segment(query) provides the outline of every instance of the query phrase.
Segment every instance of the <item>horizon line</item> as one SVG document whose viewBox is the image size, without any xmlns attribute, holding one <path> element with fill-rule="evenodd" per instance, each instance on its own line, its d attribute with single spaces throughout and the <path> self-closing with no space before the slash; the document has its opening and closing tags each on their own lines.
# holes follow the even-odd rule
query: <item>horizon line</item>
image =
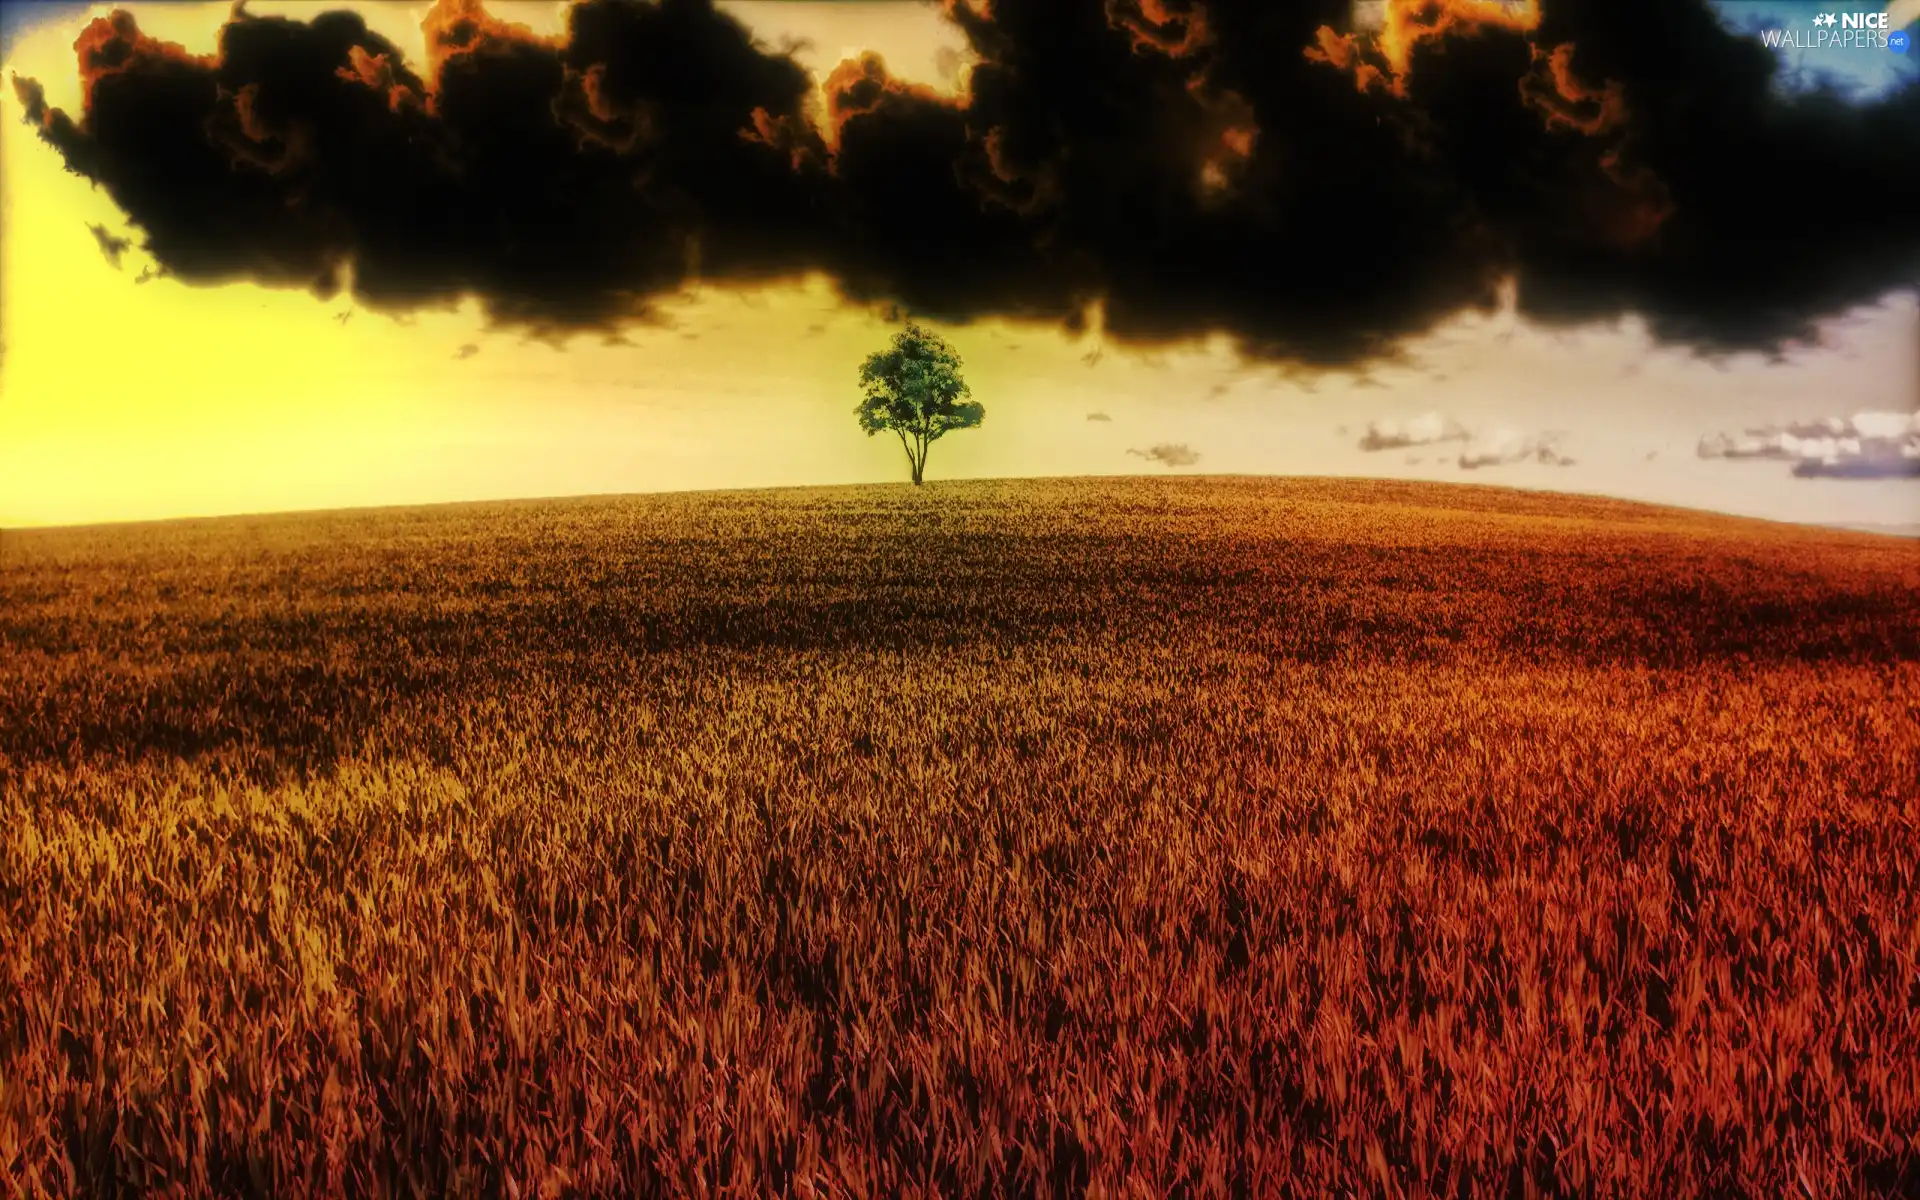
<svg viewBox="0 0 1920 1200">
<path fill-rule="evenodd" d="M 1172 471 L 1152 474 L 1144 472 L 1035 475 L 959 476 L 928 480 L 921 488 L 955 484 L 1030 483 L 1074 481 L 1280 480 L 1331 483 L 1382 483 L 1434 488 L 1483 490 L 1606 501 L 1636 508 L 1803 529 L 1819 529 L 1904 538 L 1920 538 L 1920 512 L 1912 522 L 1801 521 L 1755 516 L 1722 509 L 1638 499 L 1606 492 L 1533 486 L 1482 480 L 1443 480 L 1389 476 L 1235 472 Z M 868 481 L 699 487 L 668 487 L 647 490 L 533 494 L 376 504 L 355 504 L 214 512 L 63 522 L 14 522 L 0 518 L 0 533 L 78 532 L 193 523 L 261 521 L 289 518 L 363 515 L 495 505 L 527 505 L 656 497 L 916 487 L 908 480 Z"/>
</svg>

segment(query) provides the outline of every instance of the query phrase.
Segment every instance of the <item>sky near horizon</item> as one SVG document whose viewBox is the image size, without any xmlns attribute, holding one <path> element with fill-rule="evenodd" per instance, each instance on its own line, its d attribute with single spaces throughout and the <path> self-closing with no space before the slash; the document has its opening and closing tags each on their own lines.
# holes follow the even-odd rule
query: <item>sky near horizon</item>
<svg viewBox="0 0 1920 1200">
<path fill-rule="evenodd" d="M 192 285 L 159 270 L 136 222 L 24 124 L 22 99 L 6 87 L 0 106 L 0 527 L 547 495 L 897 481 L 904 474 L 897 445 L 861 434 L 853 418 L 858 362 L 893 330 L 883 304 L 850 299 L 821 271 L 762 286 L 693 285 L 621 329 L 546 339 L 492 319 L 477 299 L 401 312 L 249 281 Z M 1098 305 L 1080 331 L 1001 316 L 933 323 L 959 349 L 986 424 L 937 445 L 930 478 L 1187 473 L 1350 475 L 1502 484 L 1610 495 L 1796 522 L 1920 526 L 1920 478 L 1802 478 L 1780 456 L 1703 457 L 1703 438 L 1920 408 L 1920 307 L 1913 288 L 1895 288 L 1822 321 L 1812 344 L 1710 357 L 1660 341 L 1637 314 L 1552 327 L 1519 315 L 1509 291 L 1491 311 L 1467 311 L 1400 342 L 1400 360 L 1306 369 L 1243 353 L 1228 332 L 1147 344 L 1107 336 Z M 786 45 L 817 81 L 866 50 L 880 53 L 894 78 L 958 94 L 970 52 L 965 34 L 930 4 L 739 1 L 721 4 L 767 46 Z M 108 7 L 51 6 L 5 29 L 4 74 L 37 78 L 50 108 L 84 111 L 74 41 Z M 229 4 L 124 4 L 147 35 L 210 55 Z M 425 4 L 360 1 L 349 5 L 414 61 L 426 62 Z M 564 31 L 563 4 L 491 2 L 487 9 L 542 36 Z M 1861 87 L 1901 87 L 1886 57 L 1859 58 Z M 311 17 L 316 4 L 253 2 L 251 14 Z M 1794 22 L 1821 6 L 1782 4 L 1766 9 Z M 1807 214 L 1846 238 L 1845 214 Z"/>
</svg>

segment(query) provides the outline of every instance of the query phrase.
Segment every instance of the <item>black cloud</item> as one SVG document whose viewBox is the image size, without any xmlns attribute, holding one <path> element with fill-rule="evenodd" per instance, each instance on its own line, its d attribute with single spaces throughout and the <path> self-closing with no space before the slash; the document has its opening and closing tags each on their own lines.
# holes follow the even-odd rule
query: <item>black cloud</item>
<svg viewBox="0 0 1920 1200">
<path fill-rule="evenodd" d="M 1719 24 L 1704 0 L 1549 0 L 1536 29 L 1478 25 L 1420 41 L 1397 63 L 1347 25 L 1347 0 L 995 0 L 991 7 L 949 0 L 976 59 L 960 101 L 894 79 L 873 55 L 839 65 L 817 115 L 807 72 L 702 0 L 581 0 L 560 39 L 542 39 L 487 14 L 475 0 L 440 0 L 426 19 L 430 61 L 415 64 L 346 11 L 299 21 L 235 13 L 208 59 L 148 38 L 124 12 L 95 21 L 76 45 L 87 98 L 77 116 L 51 109 L 34 80 L 13 81 L 28 118 L 73 170 L 101 184 L 127 213 L 161 270 L 192 284 L 246 278 L 333 294 L 348 280 L 359 303 L 395 312 L 475 294 L 494 320 L 545 336 L 618 328 L 691 279 L 744 283 L 824 270 L 854 299 L 953 320 L 995 315 L 1079 325 L 1088 303 L 1103 301 L 1108 336 L 1143 343 L 1226 329 L 1251 353 L 1320 366 L 1359 364 L 1465 307 L 1491 305 L 1500 279 L 1516 278 L 1521 311 L 1552 323 L 1643 313 L 1662 339 L 1712 349 L 1778 346 L 1823 316 L 1920 279 L 1920 85 L 1869 103 L 1777 90 L 1770 52 Z"/>
</svg>

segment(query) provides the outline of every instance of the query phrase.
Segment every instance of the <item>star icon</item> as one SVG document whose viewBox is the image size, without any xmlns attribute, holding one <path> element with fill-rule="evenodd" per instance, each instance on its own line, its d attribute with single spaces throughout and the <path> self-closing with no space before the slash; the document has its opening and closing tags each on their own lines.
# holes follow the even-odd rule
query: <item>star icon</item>
<svg viewBox="0 0 1920 1200">
<path fill-rule="evenodd" d="M 1830 13 L 1825 13 L 1819 15 L 1814 18 L 1812 23 L 1818 26 L 1831 26 L 1836 24 L 1836 18 L 1834 14 Z"/>
</svg>

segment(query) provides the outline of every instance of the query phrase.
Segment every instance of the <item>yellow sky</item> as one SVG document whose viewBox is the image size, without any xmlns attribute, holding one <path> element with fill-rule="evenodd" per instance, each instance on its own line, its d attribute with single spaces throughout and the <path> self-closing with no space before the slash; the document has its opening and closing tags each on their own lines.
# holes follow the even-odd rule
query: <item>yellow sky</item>
<svg viewBox="0 0 1920 1200">
<path fill-rule="evenodd" d="M 409 324 L 299 292 L 255 287 L 191 288 L 165 278 L 135 283 L 148 260 L 136 247 L 115 270 L 98 251 L 89 223 L 126 233 L 125 217 L 30 134 L 9 91 L 0 136 L 0 221 L 4 221 L 4 361 L 0 367 L 0 523 L 17 524 L 426 500 L 478 495 L 692 487 L 718 482 L 801 481 L 815 472 L 856 475 L 872 450 L 851 426 L 847 364 L 885 336 L 879 320 L 846 313 L 811 334 L 834 305 L 825 284 L 785 289 L 745 304 L 690 304 L 685 330 L 634 332 L 631 347 L 603 347 L 586 338 L 565 350 L 485 330 L 477 308 L 417 315 Z M 861 41 L 862 24 L 888 36 L 901 69 L 933 75 L 937 46 L 961 40 L 919 5 L 877 22 L 836 5 L 784 4 L 765 33 L 805 30 L 831 64 Z M 79 111 L 72 42 L 85 17 L 39 28 L 19 40 L 5 68 L 43 81 L 51 104 Z M 131 6 L 145 31 L 198 53 L 211 52 L 228 4 Z M 818 438 L 795 440 L 789 428 L 758 436 L 727 428 L 726 412 L 749 418 L 762 403 L 799 414 L 819 407 Z M 421 58 L 423 4 L 359 4 L 374 29 Z M 562 7 L 553 3 L 499 4 L 493 10 L 545 33 L 560 29 Z M 757 352 L 743 370 L 738 341 L 716 336 L 712 309 L 753 332 Z M 310 15 L 309 3 L 254 3 L 255 14 Z"/>
<path fill-rule="evenodd" d="M 476 304 L 399 320 L 300 292 L 245 285 L 193 289 L 166 278 L 136 282 L 149 260 L 122 213 L 31 134 L 9 89 L 0 93 L 0 526 L 518 496 L 894 480 L 904 473 L 897 444 L 861 435 L 852 418 L 857 362 L 891 331 L 878 313 L 843 304 L 821 278 L 751 294 L 701 292 L 675 305 L 671 325 L 631 330 L 624 345 L 583 336 L 562 349 L 485 328 Z M 1439 409 L 1469 421 L 1565 431 L 1578 467 L 1522 465 L 1474 473 L 1472 480 L 1612 493 L 1789 519 L 1920 522 L 1915 484 L 1785 480 L 1781 465 L 1698 462 L 1690 452 L 1700 434 L 1749 424 L 1912 405 L 1920 371 L 1911 362 L 1920 315 L 1903 299 L 1834 326 L 1832 348 L 1769 369 L 1748 361 L 1726 371 L 1650 345 L 1631 325 L 1565 337 L 1530 329 L 1506 316 L 1459 321 L 1418 347 L 1427 368 L 1303 381 L 1238 359 L 1222 340 L 1147 354 L 1104 345 L 1097 329 L 1083 337 L 996 322 L 947 329 L 988 412 L 985 427 L 942 441 L 929 464 L 931 477 L 1163 471 L 1128 449 L 1184 442 L 1202 456 L 1194 470 L 1462 478 L 1435 455 L 1361 455 L 1351 433 L 1367 421 Z M 855 50 L 878 49 L 898 74 L 935 83 L 965 42 L 931 7 L 913 3 L 742 3 L 725 4 L 770 44 L 805 36 L 801 61 L 820 75 Z M 40 79 L 52 105 L 80 109 L 72 43 L 84 16 L 34 28 L 13 45 L 5 70 Z M 205 54 L 229 9 L 226 4 L 128 4 L 146 32 Z M 425 4 L 359 3 L 371 26 L 418 57 Z M 561 29 L 561 5 L 492 3 L 493 12 L 545 32 Z M 118 270 L 101 255 L 89 223 L 135 239 Z M 313 4 L 256 1 L 255 13 L 311 14 Z"/>
</svg>

